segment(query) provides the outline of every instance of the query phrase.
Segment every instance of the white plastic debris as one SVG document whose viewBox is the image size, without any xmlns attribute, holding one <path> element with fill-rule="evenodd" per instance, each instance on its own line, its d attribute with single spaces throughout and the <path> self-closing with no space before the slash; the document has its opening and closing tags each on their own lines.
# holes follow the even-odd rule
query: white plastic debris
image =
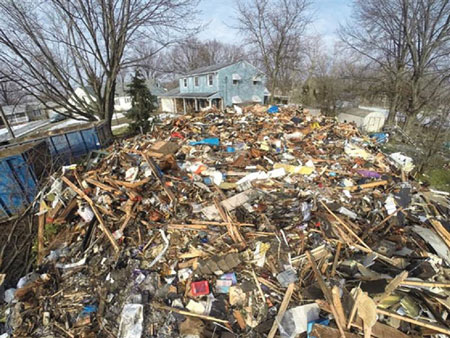
<svg viewBox="0 0 450 338">
<path fill-rule="evenodd" d="M 318 305 L 313 303 L 292 308 L 286 312 L 281 321 L 279 325 L 279 329 L 282 337 L 286 337 L 293 338 L 307 331 L 307 323 L 311 321 L 318 320 L 319 318 L 320 309 Z"/>
<path fill-rule="evenodd" d="M 128 169 L 125 174 L 125 180 L 130 182 L 135 181 L 139 172 L 139 168 L 137 167 L 132 167 Z"/>
<path fill-rule="evenodd" d="M 118 337 L 121 338 L 141 338 L 143 331 L 143 304 L 126 304 L 123 309 L 120 323 Z"/>
<path fill-rule="evenodd" d="M 78 213 L 85 222 L 88 223 L 94 218 L 94 214 L 92 210 L 89 206 L 82 206 L 78 209 Z"/>
<path fill-rule="evenodd" d="M 338 210 L 338 212 L 351 218 L 351 219 L 355 219 L 357 218 L 357 214 L 354 212 L 344 207 L 340 207 Z"/>
<path fill-rule="evenodd" d="M 394 214 L 397 208 L 395 203 L 395 199 L 394 199 L 393 195 L 390 194 L 387 198 L 385 202 L 385 207 L 387 211 L 388 215 L 390 215 Z"/>
<path fill-rule="evenodd" d="M 16 289 L 14 288 L 9 288 L 11 289 L 7 289 L 4 294 L 4 298 L 5 302 L 9 304 L 10 303 L 14 300 Z"/>
<path fill-rule="evenodd" d="M 414 169 L 413 159 L 404 155 L 399 152 L 390 155 L 389 156 L 395 163 L 397 167 L 408 173 Z"/>
<path fill-rule="evenodd" d="M 165 244 L 164 243 L 164 247 L 162 250 L 149 265 L 148 268 L 150 268 L 158 262 L 163 256 L 167 250 L 169 246 L 170 242 L 169 244 L 170 235 L 168 236 L 166 236 L 165 232 L 161 229 L 159 229 L 160 232 L 163 240 Z"/>
</svg>

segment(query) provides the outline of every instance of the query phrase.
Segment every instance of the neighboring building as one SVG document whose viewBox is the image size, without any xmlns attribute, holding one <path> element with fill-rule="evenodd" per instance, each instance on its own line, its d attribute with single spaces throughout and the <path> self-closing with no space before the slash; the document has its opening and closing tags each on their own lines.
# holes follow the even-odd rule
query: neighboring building
<svg viewBox="0 0 450 338">
<path fill-rule="evenodd" d="M 132 105 L 132 101 L 131 96 L 128 95 L 126 91 L 128 88 L 129 83 L 125 83 L 123 84 L 117 84 L 116 86 L 115 95 L 114 110 L 120 112 L 125 112 L 131 109 Z M 166 93 L 166 89 L 162 87 L 160 83 L 156 80 L 152 79 L 147 79 L 146 84 L 152 95 L 157 97 Z"/>
<path fill-rule="evenodd" d="M 374 132 L 379 132 L 383 128 L 385 121 L 385 114 L 380 111 L 370 111 L 365 109 L 357 108 L 351 108 L 342 113 L 338 114 L 338 118 L 339 122 L 345 122 L 347 123 L 354 122 L 358 128 L 365 132 L 369 133 Z"/>
<path fill-rule="evenodd" d="M 179 79 L 179 87 L 159 96 L 160 102 L 161 110 L 165 112 L 178 113 L 190 111 L 197 111 L 214 106 L 222 109 L 228 106 L 258 103 L 264 103 L 265 91 L 265 76 L 261 71 L 246 61 L 239 61 L 239 62 L 209 66 L 196 69 L 188 73 L 183 77 Z"/>
<path fill-rule="evenodd" d="M 23 104 L 4 106 L 2 107 L 5 115 L 11 125 L 19 124 L 28 122 L 47 118 L 46 112 L 39 103 L 26 103 L 28 104 Z M 0 118 L 0 124 L 3 124 L 3 122 Z"/>
</svg>

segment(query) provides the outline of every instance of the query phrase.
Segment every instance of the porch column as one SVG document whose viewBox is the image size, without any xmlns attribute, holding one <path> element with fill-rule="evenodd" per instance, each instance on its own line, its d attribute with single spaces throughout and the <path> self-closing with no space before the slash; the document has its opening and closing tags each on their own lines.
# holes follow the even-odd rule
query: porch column
<svg viewBox="0 0 450 338">
<path fill-rule="evenodd" d="M 183 106 L 184 114 L 186 114 L 186 102 L 184 97 L 183 99 Z"/>
<path fill-rule="evenodd" d="M 177 98 L 172 99 L 172 103 L 174 106 L 174 110 L 175 114 L 178 114 L 177 108 L 177 104 L 176 99 Z"/>
<path fill-rule="evenodd" d="M 197 98 L 194 98 L 195 106 L 195 111 L 199 111 L 198 107 L 198 103 Z"/>
<path fill-rule="evenodd" d="M 208 99 L 208 105 L 209 103 L 208 108 L 210 108 L 212 107 L 212 99 Z"/>
</svg>

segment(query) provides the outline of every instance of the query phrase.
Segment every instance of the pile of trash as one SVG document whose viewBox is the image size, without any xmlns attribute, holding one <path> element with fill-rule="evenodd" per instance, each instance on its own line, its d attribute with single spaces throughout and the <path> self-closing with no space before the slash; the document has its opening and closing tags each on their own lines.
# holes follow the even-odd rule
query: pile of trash
<svg viewBox="0 0 450 338">
<path fill-rule="evenodd" d="M 104 151 L 95 153 L 84 163 L 65 167 L 51 177 L 47 188 L 41 191 L 38 210 L 37 266 L 34 272 L 22 278 L 16 288 L 4 291 L 4 328 L 7 333 L 19 337 L 275 337 L 338 337 L 387 337 L 433 336 L 450 334 L 448 315 L 450 307 L 450 251 L 449 194 L 424 188 L 410 177 L 413 162 L 399 153 L 389 157 L 380 152 L 375 141 L 360 134 L 353 125 L 337 123 L 335 119 L 288 107 L 269 112 L 261 105 L 230 112 L 211 111 L 164 120 L 149 134 L 118 141 Z"/>
</svg>

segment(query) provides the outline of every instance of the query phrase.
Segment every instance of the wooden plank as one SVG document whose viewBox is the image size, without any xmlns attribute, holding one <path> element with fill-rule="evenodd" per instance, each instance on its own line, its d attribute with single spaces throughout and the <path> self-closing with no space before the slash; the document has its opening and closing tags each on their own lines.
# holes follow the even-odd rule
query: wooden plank
<svg viewBox="0 0 450 338">
<path fill-rule="evenodd" d="M 337 244 L 336 252 L 333 263 L 331 272 L 330 277 L 334 277 L 334 276 L 336 272 L 337 264 L 339 259 L 340 253 L 342 246 L 342 244 L 343 243 L 339 242 Z"/>
<path fill-rule="evenodd" d="M 385 292 L 381 294 L 382 295 L 376 297 L 376 303 L 378 304 L 382 302 L 385 298 L 389 297 L 394 290 L 399 286 L 400 286 L 403 281 L 408 277 L 408 273 L 407 271 L 403 271 L 394 278 L 389 283 L 385 288 Z"/>
<path fill-rule="evenodd" d="M 172 203 L 175 209 L 177 203 L 177 199 L 175 195 L 170 188 L 165 184 L 165 180 L 161 177 L 156 166 L 155 162 L 151 159 L 144 153 L 141 153 L 141 154 L 149 165 L 152 171 L 155 176 L 159 181 Z"/>
<path fill-rule="evenodd" d="M 45 210 L 45 205 L 43 201 L 41 199 L 39 211 L 40 213 L 38 221 L 38 255 L 37 262 L 39 266 L 41 264 L 44 257 L 44 240 L 45 220 L 46 216 L 44 212 Z"/>
<path fill-rule="evenodd" d="M 100 224 L 100 228 L 102 231 L 106 236 L 111 243 L 115 251 L 118 252 L 120 251 L 120 248 L 118 244 L 113 236 L 107 227 L 105 223 L 94 202 L 80 189 L 66 177 L 62 175 L 62 180 L 73 190 L 81 197 L 87 201 L 95 215 Z"/>
<path fill-rule="evenodd" d="M 324 207 L 350 234 L 369 251 L 372 252 L 372 250 L 359 236 L 354 233 L 352 229 L 341 220 L 338 216 L 333 213 L 323 201 L 320 201 L 320 202 Z"/>
<path fill-rule="evenodd" d="M 319 286 L 323 293 L 327 302 L 330 304 L 332 313 L 335 319 L 336 319 L 336 323 L 339 329 L 339 331 L 342 337 L 345 337 L 344 329 L 341 325 L 340 321 L 338 320 L 338 316 L 337 312 L 333 303 L 333 298 L 331 293 L 329 289 L 326 285 L 325 282 L 318 269 L 315 261 L 310 251 L 306 251 L 306 254 L 310 263 L 314 273 L 318 282 Z"/>
<path fill-rule="evenodd" d="M 336 319 L 340 322 L 340 326 L 344 328 L 347 324 L 347 322 L 345 314 L 340 297 L 340 292 L 339 287 L 335 286 L 333 286 L 332 291 L 331 289 L 333 303 L 336 310 L 336 312 L 338 316 Z"/>
<path fill-rule="evenodd" d="M 327 326 L 320 325 L 315 323 L 310 334 L 308 335 L 319 338 L 324 338 L 337 337 L 341 334 L 340 333 L 338 329 Z M 352 333 L 347 332 L 345 333 L 347 338 L 360 338 L 360 336 Z"/>
<path fill-rule="evenodd" d="M 450 331 L 448 328 L 426 322 L 421 320 L 417 320 L 409 317 L 399 315 L 399 314 L 389 311 L 387 311 L 383 309 L 377 308 L 377 313 L 392 317 L 397 319 L 417 325 L 421 327 L 423 327 L 448 335 L 450 335 Z"/>
<path fill-rule="evenodd" d="M 288 287 L 286 292 L 284 296 L 277 315 L 275 319 L 271 329 L 267 337 L 269 338 L 273 338 L 275 335 L 278 329 L 279 324 L 281 321 L 286 311 L 292 296 L 292 294 L 294 290 L 295 284 L 291 283 Z"/>
<path fill-rule="evenodd" d="M 361 185 L 348 187 L 344 187 L 343 190 L 356 191 L 362 189 L 367 189 L 374 188 L 380 186 L 387 185 L 389 182 L 386 180 L 381 180 L 383 181 L 379 181 L 363 184 Z"/>
</svg>

